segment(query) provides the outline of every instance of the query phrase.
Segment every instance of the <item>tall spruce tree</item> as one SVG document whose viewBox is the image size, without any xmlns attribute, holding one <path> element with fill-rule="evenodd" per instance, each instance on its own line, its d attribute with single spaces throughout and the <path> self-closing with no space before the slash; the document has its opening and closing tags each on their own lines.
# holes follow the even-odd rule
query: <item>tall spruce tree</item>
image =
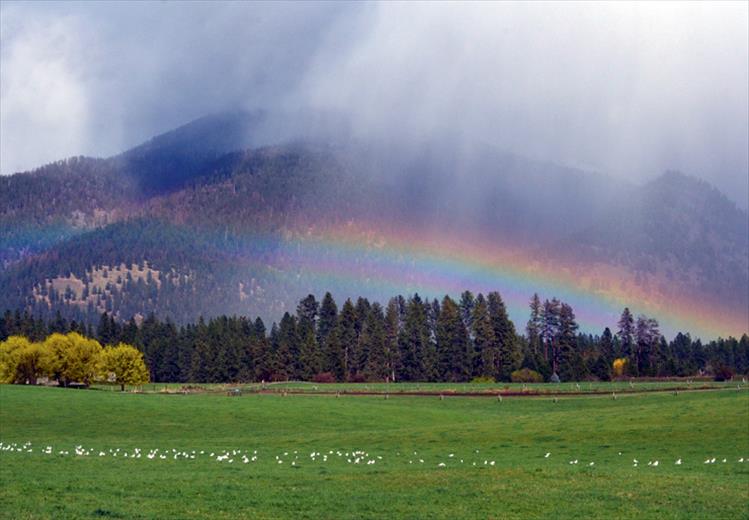
<svg viewBox="0 0 749 520">
<path fill-rule="evenodd" d="M 461 315 L 465 326 L 469 333 L 473 330 L 472 321 L 473 311 L 475 303 L 475 298 L 472 292 L 466 289 L 461 295 L 460 303 Z"/>
<path fill-rule="evenodd" d="M 570 305 L 561 302 L 559 313 L 559 327 L 556 344 L 557 348 L 555 351 L 555 365 L 560 378 L 568 381 L 584 379 L 587 375 L 585 365 L 578 349 L 578 340 L 577 335 L 578 325 L 573 310 Z"/>
<path fill-rule="evenodd" d="M 542 318 L 543 322 L 541 337 L 543 347 L 544 359 L 551 367 L 553 373 L 558 374 L 558 368 L 555 363 L 557 350 L 556 339 L 558 335 L 559 327 L 559 323 L 560 303 L 558 299 L 552 297 L 552 300 L 545 300 L 543 306 L 543 314 Z"/>
<path fill-rule="evenodd" d="M 473 356 L 472 347 L 467 330 L 463 321 L 460 307 L 449 296 L 445 296 L 442 301 L 441 311 L 436 326 L 436 338 L 439 363 L 439 378 L 445 381 L 461 382 L 470 380 L 473 372 Z"/>
<path fill-rule="evenodd" d="M 319 318 L 317 330 L 317 336 L 318 344 L 322 346 L 326 345 L 327 337 L 336 326 L 338 321 L 338 311 L 337 306 L 330 292 L 326 292 L 321 303 L 319 311 Z"/>
<path fill-rule="evenodd" d="M 395 382 L 400 369 L 400 360 L 399 337 L 401 329 L 401 324 L 399 306 L 396 298 L 391 298 L 388 303 L 385 316 L 384 328 L 385 334 L 385 354 L 389 381 Z"/>
<path fill-rule="evenodd" d="M 417 293 L 407 302 L 404 324 L 399 340 L 401 356 L 401 366 L 402 380 L 409 381 L 422 381 L 425 377 L 424 354 L 430 339 L 425 308 L 423 302 Z"/>
<path fill-rule="evenodd" d="M 487 303 L 483 295 L 479 293 L 475 300 L 471 317 L 472 332 L 475 356 L 474 357 L 474 376 L 492 377 L 496 377 L 496 361 L 498 354 L 492 325 L 488 310 Z"/>
<path fill-rule="evenodd" d="M 496 348 L 497 355 L 495 361 L 495 373 L 497 378 L 509 382 L 512 371 L 519 367 L 522 355 L 520 351 L 513 322 L 509 318 L 505 305 L 499 293 L 495 291 L 489 293 L 487 297 L 488 311 L 492 326 Z"/>
<path fill-rule="evenodd" d="M 342 363 L 345 380 L 350 380 L 354 374 L 355 370 L 355 365 L 353 357 L 356 352 L 358 336 L 357 329 L 357 323 L 358 319 L 355 308 L 350 299 L 347 299 L 341 309 L 338 322 L 338 339 L 342 353 Z"/>
<path fill-rule="evenodd" d="M 364 374 L 368 380 L 379 381 L 384 381 L 388 379 L 390 372 L 387 356 L 387 337 L 385 327 L 385 318 L 382 307 L 379 303 L 373 303 L 366 318 L 360 339 L 366 338 L 367 348 L 366 346 L 367 356 L 365 363 Z"/>
</svg>

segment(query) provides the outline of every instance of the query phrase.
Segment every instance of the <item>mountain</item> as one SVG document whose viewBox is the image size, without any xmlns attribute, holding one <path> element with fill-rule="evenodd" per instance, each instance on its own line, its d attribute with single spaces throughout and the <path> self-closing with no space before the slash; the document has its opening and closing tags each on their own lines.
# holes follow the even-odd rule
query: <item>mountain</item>
<svg viewBox="0 0 749 520">
<path fill-rule="evenodd" d="M 0 308 L 25 308 L 45 315 L 59 311 L 77 319 L 92 320 L 104 309 L 123 319 L 154 312 L 182 323 L 218 313 L 238 313 L 276 320 L 306 294 L 333 290 L 338 297 L 361 295 L 381 299 L 415 290 L 437 293 L 496 284 L 514 288 L 519 278 L 543 291 L 566 290 L 589 293 L 605 300 L 612 291 L 620 301 L 667 307 L 672 299 L 698 299 L 726 309 L 746 309 L 749 285 L 747 215 L 710 185 L 673 171 L 641 187 L 601 175 L 516 156 L 485 145 L 464 146 L 443 138 L 410 146 L 354 141 L 328 123 L 308 126 L 283 117 L 282 124 L 267 114 L 238 112 L 204 117 L 109 159 L 73 158 L 0 179 Z M 515 296 L 514 317 L 521 320 L 528 294 Z M 743 315 L 730 322 L 741 327 Z"/>
</svg>

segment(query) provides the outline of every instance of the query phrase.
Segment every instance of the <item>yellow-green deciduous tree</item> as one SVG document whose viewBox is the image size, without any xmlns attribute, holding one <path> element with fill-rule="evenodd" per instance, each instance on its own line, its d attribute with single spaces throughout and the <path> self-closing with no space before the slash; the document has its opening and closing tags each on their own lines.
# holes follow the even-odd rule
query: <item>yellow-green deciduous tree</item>
<svg viewBox="0 0 749 520">
<path fill-rule="evenodd" d="M 45 351 L 43 344 L 31 342 L 23 336 L 12 336 L 0 343 L 0 383 L 23 383 L 35 384 L 38 378 L 46 374 Z"/>
<path fill-rule="evenodd" d="M 621 377 L 623 374 L 628 363 L 627 358 L 618 358 L 613 361 L 612 366 L 612 375 L 615 377 Z"/>
<path fill-rule="evenodd" d="M 57 333 L 50 335 L 44 342 L 46 353 L 46 366 L 50 374 L 58 380 L 61 386 L 67 386 L 72 382 L 78 382 L 88 385 L 96 378 L 99 369 L 102 347 L 98 341 L 84 337 L 77 333 L 72 332 L 64 335 Z"/>
<path fill-rule="evenodd" d="M 104 379 L 120 385 L 123 392 L 125 385 L 137 385 L 144 384 L 149 382 L 149 373 L 143 358 L 142 353 L 132 346 L 124 343 L 121 343 L 113 347 L 108 347 L 103 350 L 100 360 L 100 371 Z"/>
</svg>

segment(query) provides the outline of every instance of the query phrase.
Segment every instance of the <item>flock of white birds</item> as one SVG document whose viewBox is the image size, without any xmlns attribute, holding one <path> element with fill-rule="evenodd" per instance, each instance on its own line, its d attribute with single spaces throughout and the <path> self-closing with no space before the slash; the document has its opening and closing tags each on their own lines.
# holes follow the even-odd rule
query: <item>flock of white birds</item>
<svg viewBox="0 0 749 520">
<path fill-rule="evenodd" d="M 85 457 L 106 457 L 126 459 L 175 460 L 209 459 L 219 463 L 232 464 L 253 464 L 260 460 L 258 450 L 243 450 L 237 449 L 217 451 L 199 450 L 184 451 L 173 448 L 169 449 L 156 448 L 145 450 L 138 448 L 124 450 L 120 448 L 98 450 L 78 445 L 72 449 L 56 449 L 49 445 L 37 448 L 29 441 L 21 444 L 0 442 L 0 451 L 18 454 L 31 454 L 38 453 L 43 455 Z M 306 462 L 315 463 L 326 463 L 330 460 L 339 460 L 351 465 L 373 465 L 384 462 L 383 455 L 371 455 L 368 451 L 358 450 L 351 451 L 339 450 L 313 451 L 307 456 L 295 450 L 276 454 L 274 459 L 268 459 L 278 465 L 288 464 L 293 467 L 299 467 Z M 429 462 L 416 451 L 406 453 L 396 452 L 395 456 L 403 462 L 407 461 L 409 465 L 418 464 L 435 465 L 440 468 L 451 466 L 469 465 L 483 467 L 494 467 L 497 461 L 480 457 L 480 450 L 474 450 L 469 461 L 467 457 L 461 458 L 454 453 L 450 453 L 442 460 Z M 728 463 L 728 458 L 708 457 L 703 464 Z M 647 461 L 647 466 L 657 468 L 661 462 L 656 459 Z M 582 462 L 578 459 L 571 459 L 568 465 L 577 465 Z M 749 462 L 749 457 L 737 458 L 737 463 Z M 595 460 L 581 463 L 590 467 L 596 466 Z M 638 467 L 641 463 L 636 459 L 632 459 L 632 467 Z M 682 458 L 678 458 L 673 464 L 679 466 L 683 464 Z M 548 452 L 541 458 L 552 459 L 552 453 Z M 618 452 L 618 456 L 623 456 L 622 452 Z"/>
</svg>

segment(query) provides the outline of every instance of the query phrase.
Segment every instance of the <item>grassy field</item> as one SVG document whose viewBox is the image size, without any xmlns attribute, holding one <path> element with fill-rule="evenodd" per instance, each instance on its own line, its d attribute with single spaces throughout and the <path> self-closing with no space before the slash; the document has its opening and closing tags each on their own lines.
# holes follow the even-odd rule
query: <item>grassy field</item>
<svg viewBox="0 0 749 520">
<path fill-rule="evenodd" d="M 717 382 L 710 380 L 694 380 L 678 379 L 671 381 L 644 381 L 640 380 L 607 382 L 521 383 L 339 383 L 328 383 L 324 384 L 298 381 L 288 382 L 233 384 L 194 384 L 172 383 L 152 383 L 137 387 L 138 392 L 157 393 L 179 392 L 185 389 L 191 392 L 206 392 L 225 393 L 231 389 L 237 388 L 245 392 L 307 393 L 312 394 L 324 393 L 361 394 L 409 394 L 409 393 L 442 395 L 459 394 L 539 394 L 544 395 L 567 394 L 625 393 L 655 391 L 713 389 L 734 389 L 747 386 L 742 380 L 735 381 Z M 119 386 L 99 385 L 95 388 L 102 390 L 119 391 Z"/>
<path fill-rule="evenodd" d="M 485 518 L 749 518 L 749 392 L 730 389 L 703 392 L 626 394 L 615 400 L 604 396 L 519 397 L 502 400 L 464 397 L 340 396 L 246 394 L 232 399 L 221 394 L 163 395 L 0 385 L 0 518 Z"/>
</svg>

